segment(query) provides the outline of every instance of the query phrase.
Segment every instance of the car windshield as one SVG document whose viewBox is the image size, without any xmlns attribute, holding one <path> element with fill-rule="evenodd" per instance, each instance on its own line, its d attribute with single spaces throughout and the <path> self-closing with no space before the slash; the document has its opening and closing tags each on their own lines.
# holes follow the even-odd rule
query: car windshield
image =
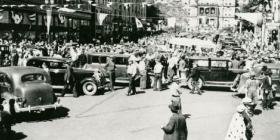
<svg viewBox="0 0 280 140">
<path fill-rule="evenodd" d="M 223 68 L 227 67 L 227 61 L 211 61 L 211 67 L 225 67 Z"/>
<path fill-rule="evenodd" d="M 22 78 L 21 79 L 23 83 L 27 82 L 38 81 L 44 81 L 46 79 L 43 74 L 29 74 L 22 76 Z"/>
<path fill-rule="evenodd" d="M 208 60 L 194 60 L 194 63 L 198 64 L 199 67 L 208 67 Z"/>
</svg>

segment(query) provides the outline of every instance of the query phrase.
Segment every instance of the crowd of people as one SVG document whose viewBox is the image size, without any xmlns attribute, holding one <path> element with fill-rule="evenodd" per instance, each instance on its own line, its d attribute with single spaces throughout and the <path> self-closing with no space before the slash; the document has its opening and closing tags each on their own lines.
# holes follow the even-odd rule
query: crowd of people
<svg viewBox="0 0 280 140">
<path fill-rule="evenodd" d="M 250 78 L 245 83 L 245 97 L 237 108 L 237 112 L 234 116 L 229 128 L 226 139 L 231 139 L 231 137 L 237 137 L 249 140 L 253 137 L 253 130 L 251 118 L 254 114 L 255 107 L 258 103 L 259 97 L 261 97 L 263 110 L 265 110 L 273 107 L 272 101 L 275 96 L 275 91 L 272 82 L 272 71 L 264 65 L 268 63 L 278 64 L 280 52 L 277 47 L 269 47 L 272 49 L 262 49 L 254 37 L 250 32 L 235 33 L 233 37 L 240 37 L 241 49 L 236 50 L 232 49 L 222 49 L 215 52 L 212 50 L 197 51 L 196 49 L 191 49 L 187 51 L 175 46 L 171 46 L 178 49 L 168 52 L 161 52 L 157 46 L 162 45 L 170 46 L 169 39 L 176 36 L 176 34 L 164 33 L 159 35 L 147 37 L 138 40 L 138 42 L 126 42 L 122 40 L 119 44 L 100 44 L 98 41 L 92 44 L 65 43 L 61 44 L 56 42 L 49 43 L 45 42 L 34 42 L 26 40 L 19 42 L 15 42 L 4 40 L 0 40 L 0 44 L 8 46 L 10 50 L 7 52 L 1 51 L 1 66 L 26 66 L 27 59 L 36 56 L 47 56 L 59 58 L 68 58 L 75 62 L 77 67 L 83 68 L 87 62 L 85 53 L 91 52 L 92 53 L 129 54 L 127 72 L 129 80 L 129 88 L 127 92 L 128 96 L 136 94 L 136 80 L 140 77 L 140 89 L 147 89 L 152 81 L 148 78 L 148 73 L 152 72 L 154 76 L 152 87 L 154 91 L 160 91 L 164 88 L 163 84 L 168 86 L 174 82 L 181 82 L 188 77 L 193 78 L 193 87 L 190 93 L 202 94 L 198 86 L 197 86 L 200 73 L 198 68 L 200 64 L 196 63 L 190 67 L 189 57 L 198 56 L 219 57 L 231 59 L 231 63 L 230 67 L 233 69 L 240 69 L 247 70 Z M 170 110 L 174 113 L 168 124 L 162 128 L 168 138 L 172 139 L 170 135 L 173 125 L 181 124 L 182 133 L 181 138 L 187 138 L 187 129 L 185 120 L 186 116 L 182 115 L 181 104 L 179 86 L 174 93 L 171 100 Z M 110 90 L 114 91 L 116 67 L 113 57 L 109 57 L 104 67 L 110 79 Z M 241 79 L 242 75 L 238 75 L 231 90 L 236 90 Z M 261 68 L 262 79 L 256 79 L 256 73 L 253 73 L 255 68 Z M 0 108 L 0 114 L 5 112 Z M 3 121 L 0 116 L 1 123 Z"/>
</svg>

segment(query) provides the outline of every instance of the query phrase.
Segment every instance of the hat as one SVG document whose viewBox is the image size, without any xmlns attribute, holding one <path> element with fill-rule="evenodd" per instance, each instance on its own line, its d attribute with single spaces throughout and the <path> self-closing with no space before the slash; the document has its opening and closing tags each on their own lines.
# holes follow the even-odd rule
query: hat
<svg viewBox="0 0 280 140">
<path fill-rule="evenodd" d="M 236 109 L 238 113 L 241 113 L 246 110 L 246 107 L 243 105 L 239 105 L 239 107 L 238 105 Z"/>
<path fill-rule="evenodd" d="M 172 110 L 170 111 L 177 112 L 179 110 L 179 106 L 174 104 L 170 104 L 168 107 Z"/>
<path fill-rule="evenodd" d="M 242 99 L 242 103 L 245 104 L 251 103 L 252 101 L 252 99 L 247 97 L 246 97 Z"/>
</svg>

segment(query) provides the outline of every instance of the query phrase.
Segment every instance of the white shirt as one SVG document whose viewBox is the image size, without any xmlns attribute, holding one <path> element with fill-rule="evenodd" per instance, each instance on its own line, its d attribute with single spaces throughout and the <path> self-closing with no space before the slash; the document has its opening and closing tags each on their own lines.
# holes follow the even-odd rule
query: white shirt
<svg viewBox="0 0 280 140">
<path fill-rule="evenodd" d="M 134 63 L 130 65 L 128 65 L 127 72 L 127 73 L 133 75 L 131 76 L 135 76 L 137 73 L 137 68 L 138 68 L 136 64 Z"/>
<path fill-rule="evenodd" d="M 144 71 L 146 68 L 145 60 L 144 62 L 143 60 L 139 62 L 138 67 L 139 71 Z"/>
<path fill-rule="evenodd" d="M 162 72 L 163 66 L 161 63 L 157 63 L 154 67 L 154 73 L 156 74 L 160 74 Z"/>
</svg>

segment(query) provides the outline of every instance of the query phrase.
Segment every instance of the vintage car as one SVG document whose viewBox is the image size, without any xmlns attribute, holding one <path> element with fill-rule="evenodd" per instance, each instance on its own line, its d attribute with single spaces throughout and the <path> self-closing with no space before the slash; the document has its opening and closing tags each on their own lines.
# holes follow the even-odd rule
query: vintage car
<svg viewBox="0 0 280 140">
<path fill-rule="evenodd" d="M 97 69 L 102 69 L 105 71 L 104 67 L 107 62 L 107 58 L 109 57 L 113 57 L 113 61 L 114 61 L 116 66 L 115 75 L 116 79 L 115 80 L 116 83 L 120 83 L 125 84 L 129 83 L 129 80 L 127 72 L 128 62 L 128 60 L 131 55 L 125 54 L 119 54 L 101 53 L 87 53 L 87 57 L 88 61 L 87 67 L 90 69 L 94 69 L 99 68 Z M 153 75 L 149 70 L 148 75 L 148 85 L 152 85 L 153 83 Z M 140 79 L 138 75 L 138 79 L 137 83 L 138 83 Z"/>
<path fill-rule="evenodd" d="M 238 69 L 232 69 L 230 68 L 230 64 L 231 60 L 227 58 L 217 57 L 210 57 L 212 58 L 206 57 L 189 57 L 187 58 L 188 62 L 188 67 L 189 71 L 187 73 L 187 84 L 189 88 L 193 88 L 192 83 L 193 79 L 190 76 L 191 71 L 193 67 L 193 63 L 198 64 L 198 70 L 200 71 L 200 75 L 201 77 L 198 82 L 199 82 L 199 86 L 200 88 L 204 86 L 208 87 L 212 86 L 213 87 L 231 87 L 232 84 L 236 76 L 239 74 L 246 72 L 246 71 Z"/>
<path fill-rule="evenodd" d="M 81 68 L 77 68 L 73 68 L 75 78 L 77 82 L 76 82 L 78 90 L 79 93 L 83 93 L 83 94 L 92 96 L 98 93 L 102 93 L 107 85 L 107 80 L 106 82 L 105 74 L 99 69 L 89 69 L 91 70 Z M 52 87 L 56 90 L 63 90 L 65 81 L 64 82 L 64 77 L 66 70 L 66 66 L 65 64 L 72 60 L 62 58 L 44 57 L 34 57 L 27 60 L 27 66 L 40 67 L 42 67 L 42 64 L 45 63 L 49 69 L 50 73 Z"/>
<path fill-rule="evenodd" d="M 54 95 L 53 89 L 50 84 L 50 77 L 43 69 L 31 67 L 2 67 L 0 70 L 0 83 L 1 103 L 4 107 L 4 109 L 12 114 L 16 113 L 25 112 L 39 111 L 43 111 L 47 109 L 55 109 L 61 106 L 58 99 Z"/>
</svg>

